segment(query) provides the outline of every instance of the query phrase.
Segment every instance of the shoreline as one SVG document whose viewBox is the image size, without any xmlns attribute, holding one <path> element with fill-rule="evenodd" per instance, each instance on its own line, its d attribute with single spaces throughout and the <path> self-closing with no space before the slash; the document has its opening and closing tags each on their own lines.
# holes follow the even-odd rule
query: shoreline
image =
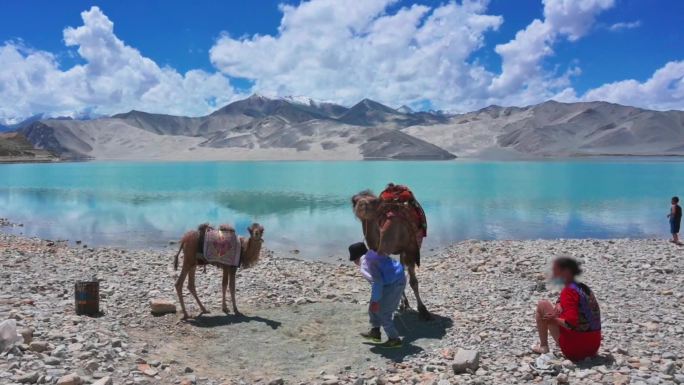
<svg viewBox="0 0 684 385">
<path fill-rule="evenodd" d="M 10 356 L 0 354 L 0 382 L 16 383 L 25 376 L 36 376 L 47 384 L 73 372 L 88 383 L 110 376 L 115 384 L 237 384 L 241 382 L 265 384 L 299 383 L 372 385 L 407 383 L 441 384 L 454 383 L 499 384 L 541 382 L 583 384 L 684 383 L 684 332 L 681 309 L 684 304 L 684 267 L 680 260 L 681 249 L 663 240 L 599 240 L 463 241 L 444 248 L 437 257 L 426 258 L 418 273 L 423 299 L 436 320 L 426 323 L 418 321 L 414 313 L 402 313 L 395 321 L 407 344 L 403 349 L 386 353 L 364 344 L 356 335 L 367 327 L 366 304 L 370 289 L 350 264 L 300 260 L 266 250 L 255 268 L 238 271 L 237 300 L 244 317 L 220 314 L 220 273 L 214 268 L 198 269 L 197 283 L 199 297 L 212 313 L 190 322 L 179 322 L 180 313 L 153 317 L 148 306 L 151 299 L 168 299 L 177 304 L 174 285 L 178 272 L 173 271 L 171 253 L 111 248 L 77 248 L 38 239 L 0 233 L 0 290 L 0 320 L 15 318 L 20 327 L 33 329 L 33 345 L 23 345 Z M 529 367 L 536 357 L 527 350 L 535 340 L 533 309 L 539 299 L 555 299 L 558 292 L 548 289 L 542 277 L 552 257 L 567 253 L 584 262 L 585 280 L 597 294 L 602 313 L 604 341 L 597 360 L 576 364 L 557 357 L 553 374 L 538 374 Z M 94 275 L 100 280 L 101 306 L 105 314 L 99 318 L 77 317 L 73 310 L 73 282 Z M 458 375 L 453 372 L 454 355 L 459 348 L 479 351 L 480 368 Z M 183 294 L 191 316 L 197 314 L 197 307 L 186 289 Z"/>
<path fill-rule="evenodd" d="M 459 156 L 449 159 L 433 158 L 435 159 L 407 158 L 396 159 L 392 158 L 366 158 L 350 159 L 346 158 L 332 159 L 327 158 L 321 159 L 302 157 L 282 157 L 246 158 L 242 156 L 223 158 L 128 158 L 124 159 L 112 158 L 44 159 L 0 157 L 0 165 L 7 164 L 33 164 L 52 163 L 56 164 L 69 163 L 168 163 L 204 163 L 239 162 L 364 162 L 458 162 L 499 162 L 504 163 L 527 162 L 552 162 L 575 161 L 590 161 L 594 160 L 603 161 L 637 160 L 652 161 L 660 159 L 664 161 L 676 160 L 684 160 L 684 154 L 629 154 L 574 154 L 559 156 L 522 156 L 510 158 L 506 157 L 495 157 Z"/>
<path fill-rule="evenodd" d="M 14 158 L 0 157 L 0 164 L 23 164 L 46 163 L 63 163 L 64 161 L 57 159 L 45 159 L 23 158 Z"/>
</svg>

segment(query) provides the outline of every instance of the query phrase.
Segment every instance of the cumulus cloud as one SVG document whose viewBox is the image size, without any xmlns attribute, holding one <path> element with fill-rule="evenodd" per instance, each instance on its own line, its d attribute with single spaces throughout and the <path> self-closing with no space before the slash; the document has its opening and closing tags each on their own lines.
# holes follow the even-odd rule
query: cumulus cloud
<svg viewBox="0 0 684 385">
<path fill-rule="evenodd" d="M 536 19 L 524 29 L 518 32 L 513 40 L 504 44 L 497 45 L 495 49 L 502 59 L 502 72 L 494 80 L 489 89 L 493 95 L 503 98 L 513 93 L 520 92 L 527 97 L 541 95 L 547 96 L 560 86 L 567 85 L 567 76 L 558 78 L 555 74 L 545 74 L 541 64 L 544 58 L 553 54 L 553 45 L 558 39 L 565 38 L 571 41 L 576 41 L 585 35 L 594 23 L 596 15 L 613 6 L 615 0 L 543 0 L 544 6 L 544 20 Z"/>
<path fill-rule="evenodd" d="M 342 2 L 334 0 L 315 0 L 295 6 L 280 6 L 283 14 L 278 34 L 236 38 L 226 35 L 220 38 L 210 51 L 211 62 L 228 76 L 249 78 L 255 82 L 254 88 L 261 92 L 282 95 L 303 95 L 350 104 L 367 97 L 393 105 L 408 104 L 429 100 L 435 107 L 448 108 L 470 108 L 480 104 L 492 75 L 477 63 L 471 60 L 472 54 L 483 46 L 485 33 L 497 29 L 504 20 L 499 16 L 486 15 L 486 2 L 467 0 L 461 3 L 451 2 L 434 8 L 418 5 L 400 8 L 392 13 L 387 11 L 393 0 L 370 0 L 354 2 Z"/>
<path fill-rule="evenodd" d="M 37 113 L 56 115 L 76 115 L 85 110 L 100 115 L 135 109 L 173 114 L 201 115 L 240 97 L 230 83 L 231 78 L 250 79 L 253 85 L 250 91 L 279 96 L 299 95 L 350 105 L 364 98 L 371 98 L 392 106 L 406 105 L 458 111 L 469 111 L 489 105 L 526 105 L 553 99 L 567 101 L 599 99 L 657 109 L 684 108 L 681 62 L 673 61 L 658 70 L 647 81 L 626 80 L 604 85 L 580 95 L 572 86 L 572 78 L 581 75 L 581 68 L 572 61 L 566 67 L 548 68 L 547 59 L 554 54 L 554 46 L 561 41 L 576 42 L 595 29 L 597 15 L 614 6 L 615 0 L 543 0 L 543 17 L 534 20 L 508 42 L 494 46 L 494 53 L 502 58 L 500 71 L 484 65 L 480 60 L 488 50 L 486 38 L 497 31 L 504 21 L 503 16 L 487 14 L 488 0 L 449 1 L 438 6 L 414 5 L 401 7 L 393 0 L 369 0 L 349 2 L 334 0 L 310 0 L 294 5 L 280 5 L 282 15 L 277 34 L 236 37 L 223 32 L 210 50 L 209 59 L 218 72 L 195 70 L 181 73 L 171 67 L 159 65 L 119 39 L 114 32 L 114 24 L 96 6 L 82 13 L 83 25 L 63 30 L 65 45 L 75 48 L 83 63 L 64 70 L 53 53 L 32 49 L 20 41 L 5 42 L 0 49 L 0 120 L 15 120 Z M 607 28 L 615 31 L 638 27 L 639 21 L 615 24 Z"/>
<path fill-rule="evenodd" d="M 678 93 L 676 71 L 672 62 L 654 74 L 653 79 L 642 84 L 632 80 L 605 85 L 579 96 L 572 86 L 572 78 L 581 74 L 581 68 L 572 63 L 563 70 L 545 68 L 545 59 L 554 54 L 553 46 L 562 40 L 573 42 L 586 36 L 595 26 L 598 15 L 615 5 L 615 0 L 543 0 L 543 18 L 534 20 L 510 41 L 494 48 L 502 61 L 501 72 L 488 70 L 474 58 L 485 43 L 485 35 L 498 29 L 503 21 L 503 17 L 486 14 L 488 1 L 449 2 L 437 7 L 418 5 L 394 9 L 395 0 L 372 0 L 350 3 L 331 0 L 312 0 L 296 5 L 281 5 L 282 17 L 277 34 L 236 37 L 224 34 L 210 50 L 210 58 L 215 67 L 228 76 L 254 80 L 253 90 L 270 95 L 302 95 L 349 105 L 367 97 L 392 105 L 430 106 L 455 111 L 468 111 L 491 104 L 510 105 L 527 105 L 551 99 L 573 101 L 601 98 L 612 101 L 655 108 L 684 107 L 684 99 Z M 615 25 L 612 29 L 635 28 L 639 22 Z M 664 73 L 672 79 L 668 86 L 660 80 Z M 648 97 L 635 97 L 636 92 L 652 94 Z"/>
<path fill-rule="evenodd" d="M 10 121 L 38 113 L 70 116 L 86 110 L 96 114 L 108 114 L 135 109 L 157 112 L 199 115 L 209 112 L 236 97 L 227 77 L 219 73 L 210 73 L 199 70 L 192 70 L 182 74 L 170 67 L 162 67 L 122 41 L 114 33 L 114 25 L 98 7 L 82 12 L 83 26 L 66 28 L 63 33 L 65 44 L 77 48 L 78 53 L 85 63 L 63 70 L 53 54 L 28 48 L 20 42 L 10 41 L 0 46 L 0 66 L 4 69 L 0 73 L 0 120 Z"/>
<path fill-rule="evenodd" d="M 656 71 L 650 78 L 643 82 L 632 80 L 627 80 L 606 84 L 585 93 L 580 99 L 590 101 L 600 100 L 629 105 L 636 105 L 657 110 L 678 109 L 684 108 L 684 61 L 672 61 Z"/>
</svg>

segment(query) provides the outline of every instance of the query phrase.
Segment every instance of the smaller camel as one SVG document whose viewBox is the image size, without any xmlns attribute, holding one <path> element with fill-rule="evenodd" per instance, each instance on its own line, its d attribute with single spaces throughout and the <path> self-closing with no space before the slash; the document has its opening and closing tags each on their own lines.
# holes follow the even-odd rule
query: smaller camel
<svg viewBox="0 0 684 385">
<path fill-rule="evenodd" d="M 186 276 L 188 280 L 188 289 L 200 308 L 200 315 L 209 313 L 200 300 L 196 292 L 195 281 L 196 270 L 198 263 L 197 255 L 202 245 L 199 245 L 201 236 L 210 225 L 202 224 L 197 229 L 186 232 L 181 240 L 178 252 L 174 258 L 174 270 L 178 269 L 178 258 L 182 249 L 183 253 L 183 265 L 175 286 L 183 314 L 184 320 L 189 318 L 183 299 L 182 289 Z M 263 241 L 264 228 L 259 223 L 254 223 L 247 228 L 250 235 L 246 240 L 243 236 L 239 238 L 241 248 L 240 267 L 249 268 L 258 262 Z M 226 290 L 229 283 L 234 315 L 241 315 L 237 307 L 235 293 L 236 272 L 239 266 L 232 266 L 216 265 L 223 271 L 222 284 L 222 309 L 224 313 L 229 313 L 226 301 Z"/>
</svg>

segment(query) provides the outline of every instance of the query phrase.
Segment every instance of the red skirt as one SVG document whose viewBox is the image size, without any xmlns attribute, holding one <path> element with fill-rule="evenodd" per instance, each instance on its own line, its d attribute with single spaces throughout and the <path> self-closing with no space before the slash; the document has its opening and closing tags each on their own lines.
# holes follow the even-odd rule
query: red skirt
<svg viewBox="0 0 684 385">
<path fill-rule="evenodd" d="M 560 327 L 559 344 L 562 352 L 567 359 L 574 361 L 580 361 L 596 355 L 600 347 L 601 341 L 601 331 L 585 332 L 578 332 Z"/>
</svg>

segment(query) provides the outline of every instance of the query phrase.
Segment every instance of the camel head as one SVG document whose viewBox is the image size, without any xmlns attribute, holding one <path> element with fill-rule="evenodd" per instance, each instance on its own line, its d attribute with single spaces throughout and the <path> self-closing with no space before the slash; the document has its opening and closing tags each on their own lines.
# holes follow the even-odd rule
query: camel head
<svg viewBox="0 0 684 385">
<path fill-rule="evenodd" d="M 379 198 L 374 195 L 370 190 L 365 190 L 353 196 L 351 200 L 354 212 L 357 217 L 361 220 L 372 220 L 376 218 L 377 214 L 377 210 L 379 206 L 380 202 Z"/>
<path fill-rule="evenodd" d="M 254 223 L 247 228 L 250 235 L 248 239 L 241 238 L 242 254 L 241 268 L 248 268 L 255 265 L 258 261 L 260 257 L 260 252 L 262 247 L 263 239 L 264 227 L 258 223 Z"/>
<path fill-rule="evenodd" d="M 248 230 L 251 239 L 258 241 L 263 241 L 263 239 L 264 227 L 258 223 L 253 223 L 253 224 L 249 226 L 247 230 Z"/>
</svg>

